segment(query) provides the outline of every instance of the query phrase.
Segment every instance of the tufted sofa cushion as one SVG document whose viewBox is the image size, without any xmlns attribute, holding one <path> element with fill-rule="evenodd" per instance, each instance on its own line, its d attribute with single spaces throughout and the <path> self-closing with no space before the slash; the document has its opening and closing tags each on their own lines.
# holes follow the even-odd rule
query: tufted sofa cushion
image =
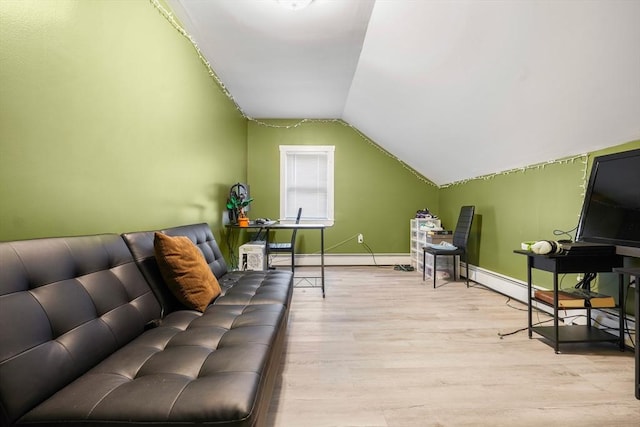
<svg viewBox="0 0 640 427">
<path fill-rule="evenodd" d="M 160 306 L 133 260 L 129 251 L 120 235 L 105 235 L 41 239 L 0 243 L 0 425 L 8 425 L 26 412 L 87 371 L 111 354 L 143 333 L 146 324 L 160 315 Z"/>
<path fill-rule="evenodd" d="M 165 318 L 160 326 L 146 332 L 25 416 L 23 423 L 45 423 L 49 426 L 69 425 L 69 420 L 80 426 L 117 424 L 170 425 L 175 426 L 199 424 L 206 425 L 252 426 L 256 424 L 268 405 L 285 332 L 285 307 L 274 305 L 236 306 L 212 306 L 202 315 L 195 311 L 177 311 Z"/>
<path fill-rule="evenodd" d="M 282 304 L 289 307 L 293 289 L 291 272 L 282 270 L 228 272 L 226 263 L 208 224 L 201 223 L 158 230 L 170 236 L 186 236 L 200 249 L 221 287 L 222 295 L 214 301 L 214 304 L 248 305 L 259 304 Z M 155 257 L 153 244 L 155 231 L 141 231 L 122 234 L 141 270 L 160 301 L 165 313 L 184 308 L 170 292 L 162 277 Z"/>
<path fill-rule="evenodd" d="M 43 239 L 0 243 L 0 425 L 79 426 L 185 426 L 189 425 L 254 426 L 263 424 L 276 378 L 285 338 L 292 280 L 291 272 L 226 272 L 226 265 L 208 226 L 203 224 L 166 230 L 167 234 L 187 235 L 200 249 L 212 271 L 222 275 L 225 293 L 203 312 L 181 309 L 172 301 L 166 311 L 146 279 L 161 280 L 152 256 L 135 262 L 130 247 L 140 251 L 148 243 L 153 254 L 153 233 L 134 233 L 126 244 L 123 236 L 107 235 Z M 165 283 L 153 282 L 155 286 L 166 288 Z"/>
</svg>

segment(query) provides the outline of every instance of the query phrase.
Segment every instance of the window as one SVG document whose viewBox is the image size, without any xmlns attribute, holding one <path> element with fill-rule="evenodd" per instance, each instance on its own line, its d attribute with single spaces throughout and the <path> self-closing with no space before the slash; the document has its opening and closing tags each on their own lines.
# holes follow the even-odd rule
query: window
<svg viewBox="0 0 640 427">
<path fill-rule="evenodd" d="M 280 219 L 293 221 L 296 217 L 298 208 L 302 207 L 302 221 L 319 222 L 329 225 L 333 225 L 334 217 L 334 146 L 311 146 L 298 145 L 294 146 L 280 146 Z"/>
</svg>

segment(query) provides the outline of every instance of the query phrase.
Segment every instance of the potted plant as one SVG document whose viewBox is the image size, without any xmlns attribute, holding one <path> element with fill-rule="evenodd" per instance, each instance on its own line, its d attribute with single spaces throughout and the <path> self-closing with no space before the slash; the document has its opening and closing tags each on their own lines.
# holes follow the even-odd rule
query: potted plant
<svg viewBox="0 0 640 427">
<path fill-rule="evenodd" d="M 239 226 L 244 227 L 248 226 L 249 220 L 245 213 L 245 209 L 253 200 L 253 198 L 248 197 L 246 189 L 243 185 L 238 183 L 232 186 L 226 206 L 230 213 L 231 220 L 239 225 Z"/>
</svg>

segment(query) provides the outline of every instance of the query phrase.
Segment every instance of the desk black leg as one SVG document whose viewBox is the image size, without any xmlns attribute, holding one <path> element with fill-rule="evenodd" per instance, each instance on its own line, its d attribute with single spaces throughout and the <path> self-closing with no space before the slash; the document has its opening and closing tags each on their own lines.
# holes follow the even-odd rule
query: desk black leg
<svg viewBox="0 0 640 427">
<path fill-rule="evenodd" d="M 625 334 L 625 318 L 626 314 L 624 293 L 623 274 L 619 274 L 619 341 L 620 351 L 625 351 L 624 332 Z"/>
<path fill-rule="evenodd" d="M 532 336 L 532 274 L 531 257 L 527 257 L 528 261 L 527 276 L 527 281 L 528 303 L 528 336 L 531 340 Z"/>
<path fill-rule="evenodd" d="M 559 353 L 559 344 L 560 338 L 559 334 L 558 307 L 558 276 L 555 271 L 553 274 L 554 298 L 554 305 L 553 309 L 554 313 L 554 332 L 555 336 L 554 349 L 556 354 Z"/>
<path fill-rule="evenodd" d="M 640 284 L 640 276 L 636 275 L 635 278 L 635 305 L 634 303 L 636 320 L 635 335 L 635 397 L 640 400 L 640 333 L 640 329 L 638 326 L 638 318 L 640 311 L 640 292 L 639 288 Z"/>
<path fill-rule="evenodd" d="M 322 295 L 324 299 L 325 297 L 325 279 L 324 252 L 324 229 L 322 228 L 320 229 L 321 233 L 321 277 Z"/>
<path fill-rule="evenodd" d="M 266 228 L 265 243 L 265 261 L 267 272 L 270 268 L 269 261 L 269 244 L 270 232 L 269 228 Z"/>
</svg>

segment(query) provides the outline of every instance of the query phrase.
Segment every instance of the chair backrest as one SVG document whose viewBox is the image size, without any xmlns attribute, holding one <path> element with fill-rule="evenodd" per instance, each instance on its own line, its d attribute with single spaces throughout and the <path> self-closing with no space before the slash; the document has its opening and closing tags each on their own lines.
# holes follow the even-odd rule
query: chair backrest
<svg viewBox="0 0 640 427">
<path fill-rule="evenodd" d="M 461 208 L 456 227 L 454 231 L 453 240 L 452 242 L 455 247 L 466 249 L 471 228 L 474 216 L 475 206 L 462 206 Z"/>
<path fill-rule="evenodd" d="M 292 233 L 291 240 L 291 245 L 292 249 L 293 249 L 295 242 L 296 237 L 297 229 L 294 229 Z M 301 206 L 298 210 L 295 224 L 299 224 L 301 216 L 302 209 Z"/>
</svg>

